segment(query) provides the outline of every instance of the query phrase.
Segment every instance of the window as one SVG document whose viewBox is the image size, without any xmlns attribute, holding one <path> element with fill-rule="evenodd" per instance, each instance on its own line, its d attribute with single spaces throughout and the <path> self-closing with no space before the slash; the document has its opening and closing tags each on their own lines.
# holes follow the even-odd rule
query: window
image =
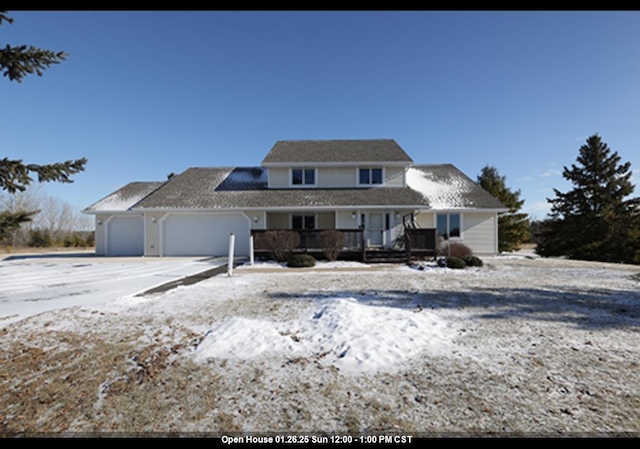
<svg viewBox="0 0 640 449">
<path fill-rule="evenodd" d="M 315 229 L 315 215 L 292 215 L 292 229 Z"/>
<path fill-rule="evenodd" d="M 359 185 L 379 185 L 383 183 L 383 177 L 382 168 L 360 168 L 359 171 Z"/>
<path fill-rule="evenodd" d="M 437 235 L 445 239 L 454 238 L 461 238 L 461 224 L 460 214 L 437 214 Z"/>
<path fill-rule="evenodd" d="M 291 169 L 291 185 L 315 185 L 315 169 Z"/>
</svg>

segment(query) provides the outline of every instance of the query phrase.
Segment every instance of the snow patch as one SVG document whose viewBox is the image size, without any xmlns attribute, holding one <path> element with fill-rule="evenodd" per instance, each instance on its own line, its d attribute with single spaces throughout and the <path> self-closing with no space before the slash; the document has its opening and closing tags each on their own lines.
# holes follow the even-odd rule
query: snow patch
<svg viewBox="0 0 640 449">
<path fill-rule="evenodd" d="M 322 364 L 333 365 L 346 372 L 354 373 L 378 371 L 394 371 L 405 361 L 425 352 L 443 355 L 453 336 L 445 320 L 432 313 L 417 309 L 371 305 L 352 298 L 327 298 L 314 300 L 308 313 L 300 319 L 282 323 L 278 323 L 262 320 L 253 320 L 234 317 L 213 327 L 195 351 L 195 359 L 202 362 L 212 358 L 232 358 L 247 359 L 278 354 L 291 358 L 306 357 L 318 360 Z"/>
</svg>

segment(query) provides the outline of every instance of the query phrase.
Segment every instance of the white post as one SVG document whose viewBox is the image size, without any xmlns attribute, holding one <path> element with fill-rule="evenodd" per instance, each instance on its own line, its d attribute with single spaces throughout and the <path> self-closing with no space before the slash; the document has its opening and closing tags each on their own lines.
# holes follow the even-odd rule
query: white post
<svg viewBox="0 0 640 449">
<path fill-rule="evenodd" d="M 228 276 L 232 276 L 233 274 L 234 251 L 235 241 L 235 237 L 234 233 L 230 233 L 229 245 L 228 266 L 228 273 L 227 271 Z"/>
<path fill-rule="evenodd" d="M 253 234 L 252 236 L 251 234 L 249 243 L 250 247 L 250 266 L 253 266 L 254 264 L 254 245 Z"/>
</svg>

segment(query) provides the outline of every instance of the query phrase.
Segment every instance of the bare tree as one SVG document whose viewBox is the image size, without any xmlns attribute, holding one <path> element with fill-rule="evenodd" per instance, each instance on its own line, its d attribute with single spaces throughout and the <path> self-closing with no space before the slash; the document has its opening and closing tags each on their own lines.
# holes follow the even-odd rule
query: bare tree
<svg viewBox="0 0 640 449">
<path fill-rule="evenodd" d="M 47 236 L 48 241 L 59 244 L 75 232 L 82 231 L 90 231 L 94 228 L 91 218 L 83 215 L 70 204 L 58 198 L 44 195 L 39 185 L 14 194 L 0 194 L 0 210 L 5 210 L 11 213 L 18 213 L 22 211 L 34 212 L 30 221 L 24 222 L 18 227 L 7 234 L 2 243 L 13 247 L 28 246 L 30 242 L 32 233 L 36 231 Z"/>
</svg>

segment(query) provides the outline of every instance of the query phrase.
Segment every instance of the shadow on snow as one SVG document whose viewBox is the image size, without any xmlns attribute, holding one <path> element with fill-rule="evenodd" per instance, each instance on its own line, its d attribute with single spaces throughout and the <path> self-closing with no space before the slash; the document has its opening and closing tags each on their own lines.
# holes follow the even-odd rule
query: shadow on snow
<svg viewBox="0 0 640 449">
<path fill-rule="evenodd" d="M 291 300 L 314 300 L 332 298 L 352 298 L 360 303 L 377 307 L 389 307 L 430 310 L 465 309 L 471 313 L 474 319 L 498 320 L 503 319 L 517 319 L 561 322 L 587 330 L 618 328 L 627 328 L 640 329 L 640 291 L 606 289 L 590 290 L 569 289 L 562 287 L 552 289 L 522 288 L 477 288 L 467 291 L 447 291 L 441 290 L 429 291 L 375 290 L 331 291 L 311 291 L 300 294 L 293 294 L 282 292 L 270 292 L 269 296 L 276 299 Z"/>
</svg>

